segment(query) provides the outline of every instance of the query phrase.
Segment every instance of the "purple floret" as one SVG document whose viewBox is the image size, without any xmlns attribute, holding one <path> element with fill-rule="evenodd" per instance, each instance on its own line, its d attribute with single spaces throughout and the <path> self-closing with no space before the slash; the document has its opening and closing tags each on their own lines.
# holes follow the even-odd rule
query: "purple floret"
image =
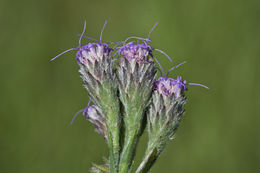
<svg viewBox="0 0 260 173">
<path fill-rule="evenodd" d="M 122 57 L 128 59 L 128 61 L 132 61 L 132 60 L 136 59 L 137 62 L 140 62 L 146 60 L 146 59 L 149 55 L 152 56 L 152 47 L 148 45 L 143 43 L 141 44 L 134 44 L 134 42 L 130 42 L 119 49 L 118 52 L 119 55 L 122 55 Z M 152 61 L 151 58 L 150 61 Z"/>
<path fill-rule="evenodd" d="M 87 61 L 88 60 L 92 62 L 98 61 L 105 56 L 106 57 L 110 55 L 111 51 L 113 51 L 113 49 L 108 47 L 108 44 L 104 43 L 97 42 L 99 43 L 88 43 L 88 44 L 81 47 L 80 48 L 77 53 L 76 56 L 78 64 L 85 64 Z"/>
<path fill-rule="evenodd" d="M 88 111 L 89 107 L 85 107 L 87 108 L 84 108 L 83 112 L 83 116 L 86 116 L 86 119 L 88 119 Z"/>
<path fill-rule="evenodd" d="M 89 119 L 89 115 L 93 109 L 94 107 L 95 109 L 95 105 L 90 105 L 92 106 L 89 106 L 85 108 L 84 108 L 83 112 L 83 116 L 86 116 L 86 119 Z"/>
<path fill-rule="evenodd" d="M 171 78 L 164 77 L 160 77 L 154 84 L 155 84 L 155 90 L 156 90 L 161 94 L 165 96 L 169 96 L 173 94 L 175 95 L 175 98 L 178 98 L 183 94 L 184 90 L 187 90 L 186 85 L 186 81 L 184 80 L 182 81 L 180 76 L 178 76 L 176 80 Z"/>
</svg>

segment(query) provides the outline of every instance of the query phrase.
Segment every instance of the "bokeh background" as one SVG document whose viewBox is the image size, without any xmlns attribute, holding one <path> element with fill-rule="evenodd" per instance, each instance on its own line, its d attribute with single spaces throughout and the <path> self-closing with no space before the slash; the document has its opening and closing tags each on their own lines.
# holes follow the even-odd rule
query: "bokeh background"
<svg viewBox="0 0 260 173">
<path fill-rule="evenodd" d="M 101 136 L 94 132 L 94 127 L 81 116 L 77 118 L 74 124 L 70 127 L 70 121 L 76 112 L 87 105 L 88 95 L 82 85 L 75 59 L 75 52 L 68 53 L 53 62 L 48 62 L 51 58 L 66 49 L 77 46 L 78 40 L 77 34 L 81 33 L 84 20 L 87 19 L 87 35 L 98 39 L 100 32 L 106 18 L 108 23 L 103 35 L 104 41 L 118 41 L 132 35 L 146 37 L 152 27 L 158 20 L 159 24 L 151 35 L 152 46 L 163 50 L 173 58 L 174 63 L 170 63 L 163 55 L 157 54 L 162 65 L 167 69 L 184 61 L 188 62 L 170 74 L 171 78 L 180 75 L 190 82 L 202 83 L 210 87 L 211 91 L 195 86 L 190 86 L 187 95 L 189 100 L 186 106 L 186 113 L 176 136 L 176 140 L 170 143 L 150 173 L 169 173 L 173 172 L 186 173 L 194 172 L 231 173 L 260 172 L 259 100 L 260 94 L 259 90 L 260 36 L 260 0 L 184 0 L 180 1 L 172 0 L 133 0 L 129 1 L 101 0 L 41 0 L 0 0 L 0 50 L 1 54 L 0 67 L 1 80 L 0 87 L 0 173 L 60 173 L 79 173 L 88 172 L 92 162 L 102 163 L 102 156 L 108 156 L 107 148 Z M 146 144 L 146 134 L 144 134 L 138 149 L 136 164 L 141 160 Z"/>
</svg>

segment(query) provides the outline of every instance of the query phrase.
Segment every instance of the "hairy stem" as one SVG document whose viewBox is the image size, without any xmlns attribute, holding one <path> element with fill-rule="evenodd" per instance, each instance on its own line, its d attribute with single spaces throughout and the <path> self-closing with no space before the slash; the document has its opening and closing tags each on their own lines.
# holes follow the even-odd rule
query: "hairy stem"
<svg viewBox="0 0 260 173">
<path fill-rule="evenodd" d="M 142 116 L 142 110 L 136 110 L 136 108 L 132 108 L 134 109 L 129 110 L 125 117 L 124 122 L 125 120 L 125 128 L 126 126 L 125 133 L 125 138 L 124 145 L 122 151 L 120 160 L 119 173 L 125 173 L 129 172 L 130 167 L 131 169 L 133 159 L 135 155 L 136 148 L 140 135 Z"/>
<path fill-rule="evenodd" d="M 149 151 L 147 151 L 143 160 L 137 169 L 135 173 L 147 173 L 155 162 L 158 157 L 157 155 L 157 151 L 156 148 L 154 148 Z"/>
<path fill-rule="evenodd" d="M 100 105 L 106 116 L 106 120 L 107 134 L 109 153 L 109 157 L 110 173 L 117 173 L 119 161 L 119 157 L 120 143 L 119 144 L 120 138 L 120 128 L 121 118 L 120 113 L 119 102 L 117 97 L 115 93 L 111 92 L 110 94 L 111 89 L 106 89 L 105 86 L 107 85 L 103 85 L 104 89 L 100 92 L 103 97 L 102 98 Z"/>
</svg>

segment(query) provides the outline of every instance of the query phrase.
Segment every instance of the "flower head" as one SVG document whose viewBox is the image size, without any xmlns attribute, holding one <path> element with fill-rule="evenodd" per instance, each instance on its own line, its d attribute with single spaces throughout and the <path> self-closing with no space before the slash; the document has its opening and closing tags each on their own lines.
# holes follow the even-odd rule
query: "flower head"
<svg viewBox="0 0 260 173">
<path fill-rule="evenodd" d="M 106 131 L 106 127 L 105 122 L 106 124 L 106 119 L 103 114 L 101 109 L 97 106 L 96 105 L 92 105 L 87 107 L 83 110 L 83 116 L 86 116 L 86 120 L 89 120 L 95 127 L 97 132 L 103 136 L 105 138 L 107 138 L 106 133 L 107 133 Z"/>
<path fill-rule="evenodd" d="M 143 44 L 136 43 L 138 44 L 134 44 L 134 42 L 130 42 L 123 46 L 118 50 L 118 54 L 121 55 L 122 55 L 122 57 L 126 59 L 130 62 L 135 59 L 138 63 L 139 62 L 145 61 L 152 62 L 152 59 L 149 59 L 149 55 L 152 56 L 152 50 L 153 48 L 147 44 L 141 43 Z"/>
<path fill-rule="evenodd" d="M 88 106 L 84 108 L 83 112 L 83 116 L 87 117 L 86 118 L 87 121 L 89 118 L 89 111 L 90 113 L 92 108 L 93 109 L 95 105 L 90 105 L 92 106 Z"/>
<path fill-rule="evenodd" d="M 108 45 L 109 44 L 103 43 L 97 42 L 99 43 L 88 43 L 87 45 L 80 47 L 76 55 L 77 60 L 78 64 L 84 64 L 88 61 L 87 60 L 92 62 L 93 64 L 95 61 L 99 61 L 104 57 L 108 57 L 113 49 L 109 48 Z"/>
<path fill-rule="evenodd" d="M 172 78 L 165 77 L 161 77 L 154 83 L 155 85 L 155 90 L 157 90 L 161 95 L 166 96 L 172 95 L 174 94 L 176 99 L 183 95 L 184 90 L 187 90 L 186 86 L 186 82 L 185 80 L 181 80 L 181 78 L 179 75 L 176 80 Z"/>
</svg>

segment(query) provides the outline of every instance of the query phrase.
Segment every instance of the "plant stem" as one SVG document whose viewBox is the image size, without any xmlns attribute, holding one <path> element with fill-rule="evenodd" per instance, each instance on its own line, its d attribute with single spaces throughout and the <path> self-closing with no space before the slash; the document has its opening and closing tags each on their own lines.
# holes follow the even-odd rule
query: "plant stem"
<svg viewBox="0 0 260 173">
<path fill-rule="evenodd" d="M 157 158 L 157 152 L 156 148 L 154 148 L 148 152 L 146 152 L 146 154 L 142 162 L 139 166 L 135 173 L 147 173 L 152 166 L 155 162 Z"/>
<path fill-rule="evenodd" d="M 129 168 L 131 167 L 134 154 L 134 151 L 136 147 L 137 139 L 136 135 L 130 135 L 132 136 L 128 136 L 127 141 L 125 141 L 125 144 L 123 150 L 121 154 L 120 165 L 119 169 L 119 173 L 127 173 Z"/>
<path fill-rule="evenodd" d="M 120 136 L 120 127 L 121 119 L 118 99 L 115 93 L 111 92 L 111 88 L 107 87 L 109 89 L 105 89 L 107 85 L 103 85 L 104 89 L 100 90 L 100 92 L 102 97 L 101 104 L 100 102 L 102 109 L 103 110 L 106 116 L 106 120 L 107 134 L 109 153 L 109 157 L 110 173 L 117 173 L 118 169 L 119 162 L 119 158 L 120 142 L 119 144 Z"/>
<path fill-rule="evenodd" d="M 131 169 L 133 159 L 135 154 L 136 148 L 140 135 L 141 124 L 142 116 L 142 111 L 140 110 L 137 111 L 134 107 L 131 111 L 126 111 L 129 112 L 124 118 L 126 130 L 125 128 L 125 139 L 123 149 L 121 155 L 119 169 L 119 173 L 125 173 L 129 172 L 130 167 Z"/>
<path fill-rule="evenodd" d="M 155 130 L 156 133 L 153 135 L 155 136 L 149 136 L 149 140 L 148 144 L 143 161 L 142 162 L 139 166 L 136 172 L 137 173 L 147 173 L 154 164 L 164 148 L 166 144 L 166 143 L 162 138 L 160 134 L 161 134 L 163 130 L 159 129 Z"/>
<path fill-rule="evenodd" d="M 109 158 L 110 172 L 113 173 L 117 173 L 117 170 L 119 158 L 119 151 L 118 153 L 119 148 L 119 144 L 117 144 L 118 135 L 117 134 L 113 134 L 113 132 L 109 131 L 107 135 L 108 139 L 109 151 Z"/>
</svg>

